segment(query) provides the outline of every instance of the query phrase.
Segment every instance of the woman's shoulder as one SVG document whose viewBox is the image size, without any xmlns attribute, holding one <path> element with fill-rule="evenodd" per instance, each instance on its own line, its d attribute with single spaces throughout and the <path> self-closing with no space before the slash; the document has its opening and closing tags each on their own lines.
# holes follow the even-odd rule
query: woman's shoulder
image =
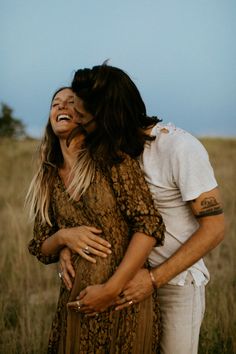
<svg viewBox="0 0 236 354">
<path fill-rule="evenodd" d="M 120 162 L 114 164 L 112 168 L 121 171 L 128 171 L 139 168 L 139 166 L 137 158 L 132 157 L 128 154 L 124 152 L 119 152 L 119 154 Z"/>
<path fill-rule="evenodd" d="M 115 183 L 125 186 L 125 188 L 129 188 L 133 189 L 134 185 L 139 185 L 144 179 L 143 173 L 139 164 L 138 160 L 132 157 L 125 153 L 121 153 L 122 161 L 112 167 L 111 176 L 114 184 Z M 145 186 L 145 183 L 141 183 L 144 184 Z"/>
</svg>

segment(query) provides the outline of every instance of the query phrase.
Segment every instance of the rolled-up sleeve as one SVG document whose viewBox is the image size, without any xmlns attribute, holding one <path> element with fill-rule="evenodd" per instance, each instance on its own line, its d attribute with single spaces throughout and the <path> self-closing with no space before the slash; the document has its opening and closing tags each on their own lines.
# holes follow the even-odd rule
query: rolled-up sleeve
<svg viewBox="0 0 236 354">
<path fill-rule="evenodd" d="M 165 227 L 161 216 L 155 206 L 149 189 L 139 165 L 137 161 L 125 155 L 123 162 L 112 167 L 112 179 L 113 185 L 119 206 L 126 218 L 133 233 L 137 232 L 141 232 L 152 237 L 156 237 L 156 246 L 163 245 Z"/>
</svg>

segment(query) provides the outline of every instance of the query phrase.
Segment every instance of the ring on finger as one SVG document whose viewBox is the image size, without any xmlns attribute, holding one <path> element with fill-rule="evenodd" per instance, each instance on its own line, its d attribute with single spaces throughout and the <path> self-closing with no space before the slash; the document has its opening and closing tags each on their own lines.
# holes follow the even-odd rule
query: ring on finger
<svg viewBox="0 0 236 354">
<path fill-rule="evenodd" d="M 89 247 L 87 246 L 83 248 L 82 251 L 86 254 L 90 254 Z"/>
<path fill-rule="evenodd" d="M 124 303 L 128 303 L 126 302 L 130 303 L 129 302 L 128 298 L 124 296 L 123 301 Z"/>
<path fill-rule="evenodd" d="M 131 300 L 127 303 L 130 305 L 133 305 L 133 300 Z"/>
<path fill-rule="evenodd" d="M 81 307 L 81 305 L 80 301 L 78 301 L 76 302 L 77 308 L 76 306 L 76 310 L 78 313 Z"/>
</svg>

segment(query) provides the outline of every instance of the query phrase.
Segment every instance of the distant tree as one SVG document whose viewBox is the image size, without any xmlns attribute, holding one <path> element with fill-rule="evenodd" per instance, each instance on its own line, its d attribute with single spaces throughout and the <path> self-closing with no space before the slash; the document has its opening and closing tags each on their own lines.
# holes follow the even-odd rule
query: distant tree
<svg viewBox="0 0 236 354">
<path fill-rule="evenodd" d="M 13 114 L 13 110 L 6 104 L 2 103 L 1 105 L 0 118 L 0 137 L 21 138 L 22 138 L 26 137 L 25 126 L 21 120 L 14 118 L 12 114 Z"/>
</svg>

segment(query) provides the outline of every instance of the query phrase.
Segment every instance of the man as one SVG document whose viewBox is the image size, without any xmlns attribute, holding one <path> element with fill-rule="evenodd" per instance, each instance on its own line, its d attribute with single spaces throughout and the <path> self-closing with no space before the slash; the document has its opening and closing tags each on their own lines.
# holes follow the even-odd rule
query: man
<svg viewBox="0 0 236 354">
<path fill-rule="evenodd" d="M 209 279 L 209 274 L 202 257 L 219 244 L 224 235 L 224 219 L 219 192 L 212 168 L 206 151 L 199 141 L 185 131 L 176 128 L 172 125 L 164 126 L 157 124 L 150 133 L 157 137 L 151 144 L 146 146 L 140 160 L 141 165 L 153 196 L 156 205 L 163 218 L 166 228 L 164 245 L 153 250 L 148 258 L 152 269 L 150 278 L 147 270 L 140 270 L 136 276 L 126 287 L 123 292 L 124 298 L 118 301 L 120 310 L 132 299 L 135 303 L 141 301 L 153 292 L 153 287 L 157 289 L 158 296 L 162 318 L 163 333 L 161 343 L 161 352 L 167 354 L 192 354 L 197 353 L 198 347 L 199 332 L 205 309 L 205 286 Z"/>
<path fill-rule="evenodd" d="M 188 133 L 171 125 L 164 126 L 152 117 L 146 116 L 146 109 L 139 92 L 137 88 L 128 75 L 121 70 L 110 66 L 103 65 L 84 70 L 80 77 L 76 72 L 72 85 L 76 93 L 78 80 L 83 80 L 85 76 L 91 80 L 91 87 L 86 87 L 91 98 L 95 95 L 106 98 L 104 103 L 110 115 L 109 119 L 101 134 L 102 138 L 107 140 L 112 147 L 116 147 L 134 157 L 138 157 L 154 199 L 156 205 L 162 216 L 166 226 L 165 241 L 163 246 L 154 248 L 149 257 L 149 262 L 152 270 L 141 269 L 132 280 L 124 288 L 121 296 L 117 301 L 117 309 L 121 309 L 126 306 L 132 306 L 132 302 L 139 302 L 151 295 L 153 291 L 157 291 L 162 317 L 163 332 L 161 342 L 161 353 L 166 354 L 197 354 L 199 333 L 205 306 L 205 286 L 209 279 L 209 274 L 202 258 L 222 241 L 224 234 L 224 217 L 219 192 L 212 168 L 210 164 L 207 152 L 198 140 Z M 70 286 L 69 274 L 73 275 L 69 256 L 61 254 L 61 267 L 64 272 L 64 281 Z M 120 121 L 114 122 L 109 104 L 115 100 L 119 101 Z M 86 288 L 80 298 L 83 303 L 83 296 L 89 293 L 90 289 Z M 148 136 L 150 141 L 139 139 L 142 135 Z M 97 117 L 95 112 L 95 121 L 99 126 L 99 111 Z M 97 254 L 90 246 L 90 254 Z M 93 309 L 92 303 L 84 307 Z M 144 142 L 137 146 L 138 141 Z"/>
</svg>

